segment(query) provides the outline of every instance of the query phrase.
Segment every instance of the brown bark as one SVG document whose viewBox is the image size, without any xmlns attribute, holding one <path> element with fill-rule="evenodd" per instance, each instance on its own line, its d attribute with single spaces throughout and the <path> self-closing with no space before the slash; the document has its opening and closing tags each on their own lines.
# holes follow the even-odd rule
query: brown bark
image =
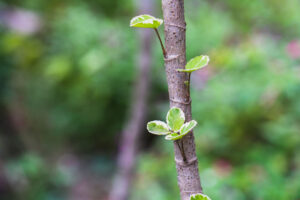
<svg viewBox="0 0 300 200">
<path fill-rule="evenodd" d="M 186 63 L 186 37 L 185 30 L 186 25 L 184 17 L 184 0 L 162 0 L 162 5 L 164 18 L 165 34 L 165 43 L 167 55 L 165 58 L 165 65 L 167 78 L 170 103 L 170 108 L 175 106 L 181 108 L 184 112 L 186 117 L 186 121 L 191 121 L 191 104 L 189 84 L 186 84 L 186 81 L 190 81 L 190 77 L 188 73 L 178 72 L 175 69 L 184 68 Z M 181 199 L 184 200 L 189 200 L 190 194 L 202 193 L 202 191 L 198 169 L 198 161 L 196 156 L 194 138 L 193 133 L 189 133 L 178 142 L 174 142 L 175 158 L 177 173 L 178 184 L 180 189 Z M 184 160 L 177 143 L 182 143 L 186 159 Z"/>
<path fill-rule="evenodd" d="M 118 157 L 118 167 L 115 179 L 114 178 L 113 186 L 111 190 L 109 200 L 125 200 L 129 199 L 130 191 L 135 163 L 136 160 L 138 143 L 140 134 L 144 128 L 146 112 L 146 100 L 148 95 L 149 87 L 149 74 L 151 62 L 151 41 L 153 34 L 153 30 L 144 30 L 139 31 L 139 36 L 141 43 L 140 50 L 141 48 L 138 64 L 139 68 L 139 72 L 138 79 L 136 83 L 132 100 L 132 107 L 130 119 L 127 125 L 122 134 L 120 142 L 120 151 Z M 152 0 L 142 0 L 140 4 L 139 12 L 143 13 L 147 13 L 151 11 Z"/>
</svg>

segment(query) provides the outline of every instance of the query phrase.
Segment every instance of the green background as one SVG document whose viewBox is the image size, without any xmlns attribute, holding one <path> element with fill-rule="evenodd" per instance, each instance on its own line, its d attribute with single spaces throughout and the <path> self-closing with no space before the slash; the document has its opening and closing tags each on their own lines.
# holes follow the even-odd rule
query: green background
<svg viewBox="0 0 300 200">
<path fill-rule="evenodd" d="M 136 2 L 129 0 L 54 0 L 50 1 L 36 0 L 5 0 L 0 3 L 0 178 L 3 183 L 0 187 L 0 200 L 49 200 L 80 199 L 79 192 L 87 195 L 86 199 L 106 199 L 116 168 L 117 147 L 121 132 L 128 120 L 132 91 L 136 82 L 139 48 L 138 31 L 129 27 L 129 22 L 132 17 L 139 14 Z M 198 123 L 195 133 L 200 174 L 204 192 L 214 200 L 300 200 L 300 11 L 300 2 L 296 0 L 185 0 L 187 30 L 187 59 L 203 54 L 210 56 L 210 66 L 193 73 L 191 89 L 193 117 Z M 132 191 L 131 200 L 168 200 L 179 199 L 172 142 L 147 134 L 146 124 L 142 135 Z M 149 91 L 148 120 L 163 120 L 168 110 L 167 88 L 160 46 L 158 40 L 154 37 L 151 74 L 152 85 Z M 156 12 L 150 14 L 162 19 L 161 1 L 153 1 Z M 38 30 L 28 33 L 21 28 L 34 22 L 39 25 Z"/>
</svg>

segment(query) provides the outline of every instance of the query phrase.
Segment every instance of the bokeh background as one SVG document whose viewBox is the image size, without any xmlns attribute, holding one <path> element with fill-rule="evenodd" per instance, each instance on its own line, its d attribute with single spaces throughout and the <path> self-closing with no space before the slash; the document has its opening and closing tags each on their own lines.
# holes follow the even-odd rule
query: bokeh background
<svg viewBox="0 0 300 200">
<path fill-rule="evenodd" d="M 82 200 L 107 199 L 117 168 L 118 149 L 122 132 L 129 120 L 134 101 L 132 95 L 139 76 L 140 36 L 138 30 L 129 28 L 129 20 L 140 12 L 137 1 L 127 0 L 1 0 L 0 5 L 0 200 Z M 201 180 L 205 193 L 215 200 L 300 200 L 300 0 L 185 0 L 187 28 L 187 59 L 204 53 L 211 57 L 210 66 L 192 75 L 192 101 L 193 117 L 200 124 L 194 129 Z M 166 141 L 161 137 L 150 136 L 144 128 L 140 133 L 133 184 L 130 200 L 168 200 L 179 199 L 172 143 Z M 161 50 L 153 31 L 153 39 L 151 43 L 151 68 L 149 74 L 151 86 L 147 92 L 146 120 L 163 119 L 168 109 L 167 88 Z M 161 2 L 152 0 L 153 15 L 162 18 Z"/>
</svg>

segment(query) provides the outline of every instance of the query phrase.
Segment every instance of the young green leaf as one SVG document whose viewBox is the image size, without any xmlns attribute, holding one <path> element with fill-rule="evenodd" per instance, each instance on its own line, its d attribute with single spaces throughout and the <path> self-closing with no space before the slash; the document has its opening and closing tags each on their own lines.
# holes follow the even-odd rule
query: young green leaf
<svg viewBox="0 0 300 200">
<path fill-rule="evenodd" d="M 176 132 L 180 130 L 181 126 L 184 124 L 185 118 L 184 112 L 179 108 L 175 107 L 173 107 L 168 111 L 167 118 L 166 120 L 168 125 L 172 130 Z"/>
<path fill-rule="evenodd" d="M 168 125 L 164 122 L 156 120 L 154 121 L 148 122 L 147 125 L 147 130 L 151 133 L 157 135 L 166 135 L 170 133 Z"/>
<path fill-rule="evenodd" d="M 177 140 L 182 138 L 183 136 L 184 135 L 180 135 L 177 133 L 173 133 L 171 134 L 170 134 L 166 136 L 165 137 L 166 140 Z"/>
<path fill-rule="evenodd" d="M 163 22 L 163 20 L 161 19 L 156 18 L 150 15 L 141 15 L 134 17 L 130 22 L 130 27 L 148 28 L 153 28 L 155 29 L 159 27 Z"/>
<path fill-rule="evenodd" d="M 200 194 L 194 194 L 190 196 L 190 200 L 212 200 L 206 195 L 202 194 L 198 193 Z"/>
<path fill-rule="evenodd" d="M 198 123 L 194 120 L 190 120 L 192 121 L 186 123 L 181 127 L 180 131 L 180 135 L 184 136 L 185 135 L 189 133 L 197 124 Z"/>
<path fill-rule="evenodd" d="M 198 56 L 192 59 L 186 64 L 185 69 L 177 69 L 177 71 L 182 72 L 186 72 L 190 73 L 197 70 L 202 68 L 206 66 L 207 65 L 209 61 L 209 57 L 205 55 L 200 55 L 202 56 Z"/>
<path fill-rule="evenodd" d="M 197 124 L 198 123 L 194 120 L 191 121 L 186 123 L 182 125 L 182 127 L 180 129 L 180 134 L 176 133 L 174 133 L 170 134 L 165 137 L 166 140 L 176 140 L 180 139 L 191 131 Z"/>
</svg>

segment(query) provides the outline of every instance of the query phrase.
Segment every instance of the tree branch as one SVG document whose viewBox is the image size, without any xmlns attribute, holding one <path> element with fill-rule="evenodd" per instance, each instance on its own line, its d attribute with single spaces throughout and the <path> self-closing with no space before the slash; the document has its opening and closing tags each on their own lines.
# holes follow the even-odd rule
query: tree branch
<svg viewBox="0 0 300 200">
<path fill-rule="evenodd" d="M 170 108 L 175 106 L 180 108 L 185 112 L 187 122 L 191 120 L 191 106 L 189 85 L 185 83 L 190 80 L 190 75 L 187 73 L 180 73 L 175 70 L 178 69 L 184 69 L 186 62 L 186 50 L 185 29 L 186 25 L 184 17 L 184 0 L 162 0 L 162 4 L 165 28 L 165 43 L 167 55 L 165 59 L 165 66 L 167 78 L 170 103 Z M 183 151 L 185 155 L 181 155 L 180 149 L 176 142 L 174 142 L 175 157 L 178 183 L 180 190 L 182 200 L 189 200 L 190 194 L 202 193 L 198 169 L 198 163 L 195 151 L 194 135 L 191 132 L 181 139 Z M 186 157 L 186 160 L 183 158 Z"/>
</svg>

